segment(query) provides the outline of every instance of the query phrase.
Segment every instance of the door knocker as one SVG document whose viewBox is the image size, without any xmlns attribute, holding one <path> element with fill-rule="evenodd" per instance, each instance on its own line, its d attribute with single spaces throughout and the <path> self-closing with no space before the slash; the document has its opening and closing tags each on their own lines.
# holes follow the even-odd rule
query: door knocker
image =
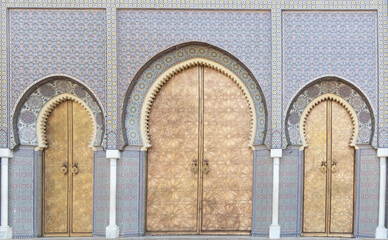
<svg viewBox="0 0 388 240">
<path fill-rule="evenodd" d="M 324 161 L 322 161 L 321 164 L 320 170 L 322 173 L 326 173 L 327 167 L 326 168 L 327 163 Z"/>
<path fill-rule="evenodd" d="M 192 162 L 191 167 L 191 171 L 194 175 L 195 174 L 198 172 L 198 163 L 196 159 L 193 159 Z"/>
<path fill-rule="evenodd" d="M 78 168 L 78 164 L 79 163 L 75 162 L 74 161 L 73 166 L 71 170 L 72 174 L 74 175 L 78 174 L 79 170 Z"/>
<path fill-rule="evenodd" d="M 66 175 L 68 171 L 68 163 L 67 162 L 63 162 L 62 164 L 61 171 L 64 175 Z"/>
</svg>

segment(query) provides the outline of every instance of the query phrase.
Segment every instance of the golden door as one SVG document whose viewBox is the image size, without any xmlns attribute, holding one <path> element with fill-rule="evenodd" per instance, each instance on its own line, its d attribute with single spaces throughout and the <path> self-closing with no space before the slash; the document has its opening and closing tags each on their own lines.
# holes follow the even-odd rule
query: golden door
<svg viewBox="0 0 388 240">
<path fill-rule="evenodd" d="M 231 79 L 217 71 L 206 67 L 198 66 L 186 70 L 172 77 L 161 89 L 156 97 L 151 110 L 149 123 L 152 147 L 148 151 L 148 177 L 146 231 L 151 234 L 222 234 L 231 233 L 239 234 L 250 233 L 251 227 L 252 203 L 252 150 L 248 147 L 250 138 L 251 120 L 249 105 L 241 89 Z"/>
<path fill-rule="evenodd" d="M 92 231 L 93 209 L 93 150 L 88 146 L 92 136 L 92 123 L 89 115 L 85 109 L 79 104 L 73 101 L 66 101 L 59 104 L 51 113 L 48 118 L 46 128 L 48 147 L 44 152 L 44 178 L 43 185 L 44 189 L 43 206 L 43 232 L 44 236 L 91 236 Z"/>
<path fill-rule="evenodd" d="M 354 147 L 349 146 L 353 131 L 353 124 L 350 116 L 345 108 L 335 101 L 327 100 L 315 106 L 309 114 L 306 122 L 305 131 L 309 145 L 304 151 L 304 177 L 303 210 L 302 235 L 307 236 L 352 236 L 353 232 L 354 206 Z"/>
</svg>

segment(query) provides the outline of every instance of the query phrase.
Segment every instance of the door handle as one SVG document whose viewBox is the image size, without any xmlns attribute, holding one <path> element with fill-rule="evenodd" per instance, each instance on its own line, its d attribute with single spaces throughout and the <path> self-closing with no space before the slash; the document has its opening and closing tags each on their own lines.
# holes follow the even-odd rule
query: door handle
<svg viewBox="0 0 388 240">
<path fill-rule="evenodd" d="M 209 161 L 206 159 L 204 159 L 202 172 L 205 174 L 206 174 L 210 171 L 209 166 Z"/>
<path fill-rule="evenodd" d="M 332 174 L 333 172 L 334 174 L 337 170 L 337 162 L 335 161 L 333 161 L 331 167 Z"/>
<path fill-rule="evenodd" d="M 195 174 L 198 172 L 198 161 L 195 159 L 193 159 L 191 165 L 191 171 L 194 175 Z"/>
<path fill-rule="evenodd" d="M 327 162 L 326 161 L 322 161 L 321 164 L 320 170 L 322 173 L 326 173 L 327 169 Z"/>
<path fill-rule="evenodd" d="M 63 162 L 62 164 L 61 171 L 64 175 L 66 175 L 68 171 L 68 163 L 67 162 Z"/>
<path fill-rule="evenodd" d="M 72 174 L 74 175 L 78 174 L 79 170 L 78 168 L 78 164 L 79 163 L 75 162 L 74 161 L 73 166 L 71 170 Z"/>
</svg>

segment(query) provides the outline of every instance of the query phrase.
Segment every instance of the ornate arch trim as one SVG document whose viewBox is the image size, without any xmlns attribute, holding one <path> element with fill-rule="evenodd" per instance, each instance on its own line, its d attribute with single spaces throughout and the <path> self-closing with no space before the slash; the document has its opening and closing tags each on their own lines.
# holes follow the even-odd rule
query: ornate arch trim
<svg viewBox="0 0 388 240">
<path fill-rule="evenodd" d="M 48 117 L 55 107 L 66 100 L 70 100 L 74 101 L 78 103 L 87 111 L 89 116 L 92 123 L 92 136 L 89 142 L 89 146 L 94 150 L 93 144 L 95 140 L 97 131 L 97 126 L 95 118 L 93 112 L 85 102 L 79 98 L 74 95 L 68 93 L 64 93 L 56 96 L 51 99 L 47 102 L 45 104 L 40 111 L 37 117 L 37 125 L 36 129 L 37 133 L 37 139 L 38 145 L 34 150 L 43 150 L 48 147 L 47 144 L 46 129 L 46 125 Z"/>
<path fill-rule="evenodd" d="M 320 96 L 316 98 L 308 104 L 304 111 L 303 111 L 299 125 L 301 139 L 302 143 L 302 147 L 299 149 L 302 150 L 309 145 L 308 144 L 308 143 L 305 131 L 307 120 L 309 114 L 315 106 L 322 102 L 326 100 L 332 100 L 338 103 L 346 109 L 349 114 L 351 118 L 353 127 L 353 131 L 352 136 L 350 140 L 350 146 L 354 147 L 357 149 L 358 148 L 356 144 L 359 130 L 359 124 L 357 115 L 354 109 L 353 108 L 347 101 L 340 97 L 334 94 L 328 93 Z"/>
<path fill-rule="evenodd" d="M 141 110 L 140 127 L 141 136 L 143 144 L 141 149 L 145 151 L 151 147 L 149 132 L 149 117 L 152 105 L 155 98 L 157 94 L 164 84 L 169 80 L 175 75 L 191 67 L 200 65 L 208 67 L 218 71 L 228 77 L 237 84 L 244 94 L 249 105 L 251 116 L 251 135 L 249 143 L 249 147 L 254 148 L 253 145 L 256 129 L 256 117 L 255 106 L 252 98 L 249 91 L 245 85 L 238 76 L 231 71 L 225 67 L 213 61 L 207 59 L 201 58 L 194 58 L 182 62 L 170 68 L 158 77 L 154 82 L 147 93 Z"/>
</svg>

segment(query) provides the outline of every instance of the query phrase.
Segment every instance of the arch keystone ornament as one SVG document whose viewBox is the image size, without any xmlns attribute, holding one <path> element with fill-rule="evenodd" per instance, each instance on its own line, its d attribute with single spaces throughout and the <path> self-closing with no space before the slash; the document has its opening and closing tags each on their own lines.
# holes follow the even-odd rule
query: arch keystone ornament
<svg viewBox="0 0 388 240">
<path fill-rule="evenodd" d="M 236 83 L 245 96 L 250 108 L 251 126 L 251 134 L 249 143 L 249 147 L 254 150 L 253 142 L 255 137 L 256 127 L 256 113 L 254 103 L 252 98 L 245 84 L 241 81 L 239 77 L 231 71 L 223 66 L 213 61 L 207 59 L 201 58 L 193 58 L 180 63 L 169 69 L 159 76 L 149 89 L 145 98 L 141 112 L 140 128 L 143 145 L 141 150 L 145 151 L 151 147 L 149 131 L 149 117 L 153 102 L 156 96 L 165 83 L 169 80 L 175 75 L 191 67 L 198 66 L 208 67 L 217 71 L 223 74 Z"/>
<path fill-rule="evenodd" d="M 320 96 L 316 98 L 307 105 L 301 116 L 300 124 L 299 125 L 300 133 L 302 144 L 300 150 L 304 150 L 304 148 L 308 147 L 308 141 L 306 135 L 306 125 L 307 119 L 310 113 L 315 106 L 322 102 L 326 100 L 332 100 L 338 103 L 346 109 L 350 116 L 352 121 L 353 131 L 353 133 L 349 144 L 356 149 L 358 149 L 357 144 L 356 146 L 357 140 L 357 138 L 359 130 L 359 125 L 358 118 L 356 113 L 352 107 L 347 101 L 342 98 L 338 96 L 333 94 L 328 93 Z"/>
<path fill-rule="evenodd" d="M 68 93 L 64 93 L 56 96 L 52 98 L 43 106 L 38 115 L 37 120 L 37 124 L 36 128 L 37 134 L 37 139 L 38 145 L 34 150 L 43 150 L 48 147 L 47 145 L 46 130 L 46 126 L 47 120 L 50 114 L 56 106 L 63 102 L 67 100 L 71 100 L 76 102 L 80 104 L 87 112 L 92 123 L 92 136 L 89 142 L 89 147 L 95 150 L 93 144 L 95 140 L 97 131 L 97 126 L 95 118 L 93 112 L 85 102 L 76 96 Z"/>
</svg>

